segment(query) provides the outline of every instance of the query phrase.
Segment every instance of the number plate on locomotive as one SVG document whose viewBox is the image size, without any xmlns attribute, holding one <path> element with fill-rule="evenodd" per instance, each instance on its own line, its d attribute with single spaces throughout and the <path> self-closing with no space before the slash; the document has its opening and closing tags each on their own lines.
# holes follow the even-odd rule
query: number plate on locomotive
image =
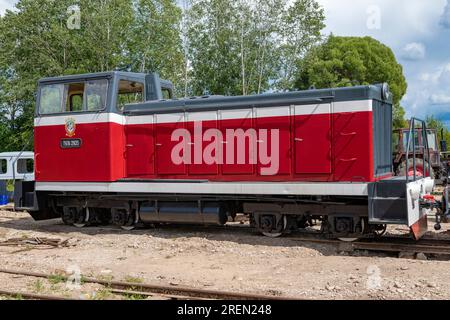
<svg viewBox="0 0 450 320">
<path fill-rule="evenodd" d="M 69 149 L 80 148 L 82 144 L 82 140 L 80 139 L 62 139 L 60 145 L 62 149 Z"/>
</svg>

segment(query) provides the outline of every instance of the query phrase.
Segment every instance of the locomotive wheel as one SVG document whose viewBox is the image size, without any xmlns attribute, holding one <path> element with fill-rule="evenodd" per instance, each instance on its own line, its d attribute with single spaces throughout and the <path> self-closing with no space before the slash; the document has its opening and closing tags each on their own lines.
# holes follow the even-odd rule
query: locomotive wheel
<svg viewBox="0 0 450 320">
<path fill-rule="evenodd" d="M 355 234 L 350 235 L 352 236 L 356 235 L 358 237 L 340 237 L 337 239 L 343 242 L 353 242 L 357 241 L 362 237 L 363 237 L 365 231 L 366 225 L 364 219 L 361 219 L 361 233 Z"/>
<path fill-rule="evenodd" d="M 359 240 L 359 238 L 339 238 L 337 239 L 343 242 L 349 242 L 347 243 L 355 242 Z"/>
<path fill-rule="evenodd" d="M 378 238 L 384 236 L 387 231 L 387 225 L 385 224 L 383 225 L 376 226 L 376 227 L 373 231 L 374 236 Z"/>
<path fill-rule="evenodd" d="M 275 228 L 273 225 L 273 219 L 276 219 L 276 217 L 271 215 L 261 216 L 261 222 L 260 231 L 264 236 L 272 238 L 277 238 L 282 236 L 286 230 L 288 225 L 288 221 L 287 216 L 283 216 L 278 223 L 278 224 Z"/>
<path fill-rule="evenodd" d="M 114 224 L 118 226 L 122 229 L 126 231 L 130 231 L 135 229 L 137 224 L 139 220 L 139 216 L 138 215 L 137 210 L 117 209 L 113 209 L 112 212 L 112 219 Z"/>
<path fill-rule="evenodd" d="M 78 209 L 78 213 L 76 217 L 75 216 L 75 221 L 73 225 L 78 228 L 83 228 L 87 226 L 89 222 L 90 217 L 90 213 L 89 208 L 86 208 L 82 209 Z"/>
<path fill-rule="evenodd" d="M 88 224 L 90 216 L 89 214 L 89 210 L 87 209 L 75 207 L 64 207 L 63 210 L 62 218 L 63 222 L 67 225 L 72 225 L 78 228 L 82 228 L 86 226 Z"/>
<path fill-rule="evenodd" d="M 77 209 L 72 207 L 64 207 L 61 215 L 62 221 L 63 221 L 65 225 L 73 225 L 75 222 L 75 217 Z"/>
</svg>

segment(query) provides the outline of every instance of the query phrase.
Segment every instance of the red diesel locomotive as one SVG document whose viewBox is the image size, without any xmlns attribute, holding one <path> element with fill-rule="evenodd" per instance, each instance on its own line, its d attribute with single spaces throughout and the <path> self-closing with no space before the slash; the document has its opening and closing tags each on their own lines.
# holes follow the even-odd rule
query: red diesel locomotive
<svg viewBox="0 0 450 320">
<path fill-rule="evenodd" d="M 129 231 L 139 223 L 148 224 L 169 223 L 224 224 L 238 213 L 249 214 L 253 226 L 267 236 L 275 237 L 291 230 L 310 226 L 320 221 L 323 233 L 337 238 L 350 238 L 382 233 L 388 224 L 409 225 L 417 239 L 424 233 L 430 204 L 426 200 L 434 185 L 432 178 L 409 179 L 393 177 L 392 154 L 392 99 L 387 85 L 379 85 L 233 97 L 209 96 L 186 99 L 174 99 L 172 84 L 153 74 L 111 72 L 43 79 L 39 82 L 35 123 L 35 181 L 16 183 L 15 201 L 17 209 L 27 210 L 37 221 L 61 217 L 65 223 L 81 227 L 90 224 L 114 223 Z"/>
</svg>

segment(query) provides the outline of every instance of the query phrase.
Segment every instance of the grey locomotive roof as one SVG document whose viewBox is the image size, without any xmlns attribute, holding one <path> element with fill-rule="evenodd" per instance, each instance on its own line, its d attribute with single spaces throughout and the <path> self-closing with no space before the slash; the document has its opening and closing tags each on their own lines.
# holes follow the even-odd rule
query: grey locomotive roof
<svg viewBox="0 0 450 320">
<path fill-rule="evenodd" d="M 193 98 L 167 100 L 149 101 L 137 104 L 127 105 L 124 112 L 128 114 L 146 114 L 173 113 L 191 111 L 202 111 L 222 109 L 233 109 L 255 107 L 263 107 L 310 104 L 343 101 L 365 100 L 372 99 L 392 104 L 392 99 L 383 99 L 383 88 L 382 84 L 373 85 L 326 89 L 317 89 L 301 91 L 280 93 L 274 93 L 246 96 L 212 96 Z M 109 78 L 120 77 L 144 79 L 146 74 L 129 72 L 113 71 L 88 74 L 68 75 L 70 76 L 44 78 L 39 81 L 40 84 L 45 84 L 75 81 L 109 77 Z M 167 85 L 172 83 L 160 79 L 161 85 Z"/>
<path fill-rule="evenodd" d="M 69 76 L 52 77 L 44 78 L 39 80 L 39 83 L 61 82 L 68 81 L 77 81 L 81 79 L 88 79 L 99 78 L 112 77 L 116 75 L 119 76 L 132 77 L 139 78 L 143 79 L 145 75 L 141 73 L 137 73 L 117 71 L 112 71 L 110 72 L 104 72 L 85 74 L 67 75 Z"/>
<path fill-rule="evenodd" d="M 381 101 L 391 103 L 391 99 L 387 100 L 383 99 L 382 89 L 382 85 L 372 85 L 368 86 L 362 86 L 328 89 L 311 90 L 281 93 L 275 93 L 246 96 L 212 96 L 195 98 L 155 101 L 129 105 L 125 106 L 125 113 L 132 114 L 143 114 L 172 113 L 188 111 L 203 111 L 221 109 L 232 109 L 250 107 L 260 107 L 283 106 L 295 104 L 299 105 L 317 103 L 317 104 L 329 102 L 344 101 L 367 100 L 372 99 Z"/>
</svg>

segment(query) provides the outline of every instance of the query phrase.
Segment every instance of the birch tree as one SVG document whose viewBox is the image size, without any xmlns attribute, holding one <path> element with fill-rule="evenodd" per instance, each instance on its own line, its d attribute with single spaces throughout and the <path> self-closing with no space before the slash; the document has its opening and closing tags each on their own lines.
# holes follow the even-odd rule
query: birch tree
<svg viewBox="0 0 450 320">
<path fill-rule="evenodd" d="M 292 88 L 295 80 L 295 72 L 299 62 L 311 45 L 320 41 L 320 32 L 324 26 L 323 22 L 324 18 L 323 11 L 315 0 L 297 0 L 293 2 L 286 0 L 194 0 L 189 12 L 190 18 L 194 23 L 189 27 L 189 58 L 192 65 L 192 86 L 194 94 L 201 94 L 205 91 L 216 94 L 248 95 L 262 93 L 270 89 L 279 90 L 287 90 Z"/>
</svg>

